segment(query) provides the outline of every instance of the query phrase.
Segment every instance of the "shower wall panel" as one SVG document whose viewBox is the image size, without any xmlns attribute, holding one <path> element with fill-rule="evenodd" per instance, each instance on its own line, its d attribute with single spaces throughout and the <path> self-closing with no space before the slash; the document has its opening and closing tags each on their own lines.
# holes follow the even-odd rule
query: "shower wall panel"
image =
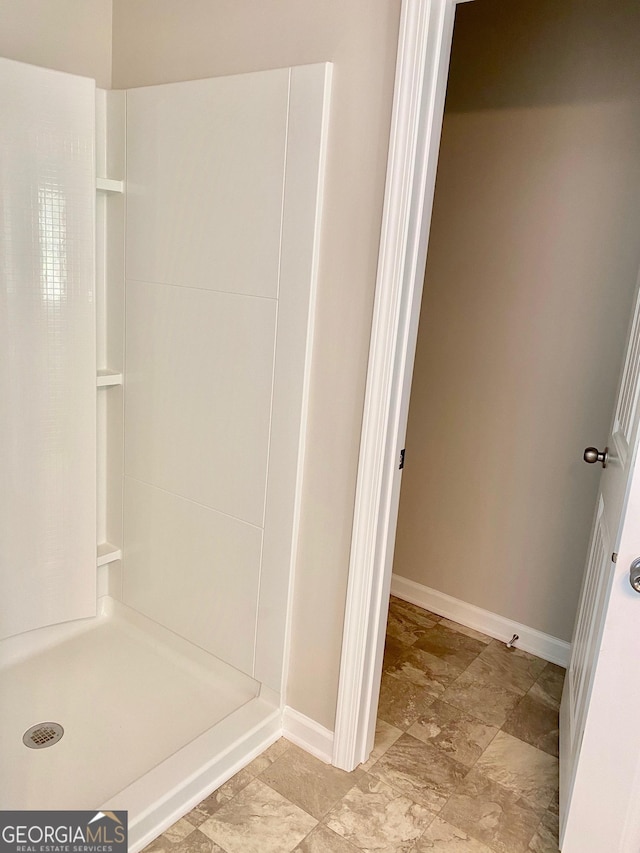
<svg viewBox="0 0 640 853">
<path fill-rule="evenodd" d="M 246 628 L 255 625 L 257 607 L 262 530 L 169 492 L 128 477 L 126 481 L 125 499 L 128 539 L 126 582 L 127 599 L 161 623 L 244 672 L 252 672 L 255 632 Z"/>
<path fill-rule="evenodd" d="M 249 674 L 253 672 L 271 412 L 289 77 L 288 69 L 273 72 L 150 87 L 127 91 L 126 389 L 125 398 L 125 544 L 124 601 Z"/>
<path fill-rule="evenodd" d="M 134 89 L 127 92 L 127 155 L 128 167 L 127 212 L 128 218 L 127 279 L 273 298 L 277 296 L 289 71 L 282 70 Z"/>
<path fill-rule="evenodd" d="M 0 394 L 4 410 L 0 423 L 0 480 L 2 487 L 0 514 L 0 638 L 55 623 L 95 614 L 96 541 L 94 225 L 95 185 L 94 151 L 95 81 L 1 59 L 0 64 L 0 307 Z"/>
<path fill-rule="evenodd" d="M 181 286 L 180 287 L 127 280 L 127 324 L 126 476 L 145 482 L 260 528 L 263 521 L 268 453 L 276 312 L 275 300 Z"/>
<path fill-rule="evenodd" d="M 309 367 L 310 319 L 319 222 L 321 169 L 329 73 L 325 65 L 150 87 L 127 92 L 125 432 L 124 602 L 279 691 L 280 687 L 300 470 L 305 378 Z"/>
</svg>

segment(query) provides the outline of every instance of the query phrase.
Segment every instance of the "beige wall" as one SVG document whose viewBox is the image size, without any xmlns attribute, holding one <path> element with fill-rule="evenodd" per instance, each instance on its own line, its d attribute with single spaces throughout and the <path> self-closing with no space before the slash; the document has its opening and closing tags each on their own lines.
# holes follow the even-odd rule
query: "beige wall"
<svg viewBox="0 0 640 853">
<path fill-rule="evenodd" d="M 600 470 L 581 461 L 584 446 L 606 442 L 640 254 L 640 66 L 637 48 L 640 7 L 634 0 L 560 3 L 555 0 L 477 0 L 458 11 L 411 403 L 394 572 L 402 576 L 566 640 L 570 641 Z"/>
<path fill-rule="evenodd" d="M 111 23 L 112 5 L 111 0 L 0 0 L 0 56 L 94 78 L 100 88 L 111 88 Z"/>
<path fill-rule="evenodd" d="M 314 354 L 298 571 L 296 577 L 288 704 L 329 728 L 334 724 L 357 463 L 375 279 L 397 43 L 400 0 L 269 0 L 115 0 L 113 20 L 113 87 L 136 86 L 332 60 L 334 71 Z"/>
</svg>

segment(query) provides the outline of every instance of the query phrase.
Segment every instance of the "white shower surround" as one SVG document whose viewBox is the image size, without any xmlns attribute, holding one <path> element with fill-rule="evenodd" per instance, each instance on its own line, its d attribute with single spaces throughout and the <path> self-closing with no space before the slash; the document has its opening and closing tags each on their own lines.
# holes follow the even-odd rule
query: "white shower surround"
<svg viewBox="0 0 640 853">
<path fill-rule="evenodd" d="M 247 274 L 236 292 L 221 293 L 207 285 L 197 274 L 208 269 L 210 260 L 188 271 L 192 278 L 186 276 L 179 282 L 163 281 L 168 276 L 144 273 L 151 281 L 141 284 L 130 275 L 131 270 L 140 275 L 140 254 L 136 257 L 130 221 L 126 232 L 130 247 L 127 272 L 131 291 L 145 292 L 152 295 L 151 303 L 159 296 L 166 298 L 165 288 L 171 288 L 172 295 L 186 284 L 183 292 L 187 299 L 180 307 L 188 306 L 185 318 L 191 317 L 197 324 L 208 299 L 231 306 L 234 301 L 256 300 L 257 316 L 271 315 L 272 340 L 265 339 L 270 351 L 268 402 L 268 427 L 266 445 L 263 436 L 261 453 L 264 459 L 260 486 L 257 492 L 250 476 L 247 480 L 249 491 L 253 490 L 254 499 L 242 509 L 243 495 L 235 506 L 225 504 L 225 492 L 219 489 L 214 500 L 204 481 L 198 482 L 197 469 L 191 468 L 198 486 L 206 489 L 193 497 L 188 493 L 192 484 L 174 481 L 183 473 L 178 465 L 173 467 L 173 475 L 162 481 L 163 472 L 147 468 L 157 475 L 161 484 L 141 482 L 139 478 L 129 477 L 135 488 L 155 491 L 167 505 L 164 518 L 172 516 L 172 506 L 180 505 L 188 518 L 185 530 L 192 530 L 195 515 L 216 519 L 217 526 L 230 524 L 242 532 L 245 528 L 259 547 L 248 547 L 246 563 L 249 575 L 255 582 L 252 591 L 246 575 L 237 580 L 224 564 L 220 576 L 227 584 L 236 584 L 236 593 L 241 597 L 249 591 L 254 598 L 249 610 L 251 617 L 243 639 L 244 657 L 230 661 L 248 674 L 233 673 L 226 664 L 214 661 L 213 670 L 227 668 L 230 682 L 236 686 L 214 712 L 215 701 L 212 695 L 212 727 L 199 732 L 199 722 L 185 729 L 185 744 L 170 753 L 140 778 L 123 780 L 124 788 L 101 803 L 84 804 L 80 807 L 102 806 L 128 809 L 130 813 L 130 850 L 139 850 L 157 834 L 282 734 L 283 728 L 304 729 L 305 721 L 297 719 L 284 705 L 286 673 L 287 640 L 293 564 L 295 560 L 300 490 L 304 453 L 304 439 L 313 324 L 313 314 L 329 99 L 331 66 L 323 64 L 227 78 L 139 90 L 131 98 L 153 96 L 152 91 L 180 88 L 188 101 L 202 93 L 217 83 L 231 92 L 234 87 L 238 90 L 233 97 L 241 97 L 244 84 L 258 92 L 256 104 L 268 109 L 262 89 L 264 80 L 280 89 L 278 95 L 284 107 L 279 198 L 275 196 L 278 211 L 277 246 L 273 253 L 273 236 L 269 244 L 271 251 L 271 276 L 265 276 L 254 295 L 246 293 L 247 283 L 262 267 L 258 259 L 251 259 L 239 242 L 234 248 L 228 240 L 221 248 L 230 252 L 225 271 L 232 270 L 233 257 L 242 258 L 241 266 Z M 64 650 L 73 646 L 84 649 L 87 667 L 92 658 L 91 649 L 100 648 L 100 637 L 111 635 L 120 647 L 122 660 L 129 658 L 131 675 L 139 665 L 144 671 L 145 647 L 150 643 L 173 649 L 169 656 L 174 658 L 173 674 L 168 673 L 172 684 L 180 682 L 186 672 L 191 676 L 202 671 L 203 652 L 198 649 L 198 645 L 223 657 L 234 657 L 233 644 L 220 643 L 220 632 L 207 633 L 206 619 L 200 619 L 201 634 L 193 629 L 198 620 L 188 620 L 188 614 L 178 618 L 170 607 L 179 602 L 180 588 L 170 584 L 160 597 L 161 606 L 145 597 L 144 590 L 153 588 L 154 574 L 144 575 L 148 568 L 136 557 L 140 546 L 154 562 L 152 568 L 168 568 L 167 558 L 170 553 L 183 555 L 189 552 L 189 542 L 172 542 L 166 547 L 159 547 L 162 535 L 143 542 L 132 515 L 128 513 L 129 532 L 125 544 L 134 543 L 133 574 L 128 578 L 128 549 L 124 547 L 124 563 L 121 559 L 123 536 L 122 471 L 124 466 L 123 437 L 124 420 L 122 379 L 135 392 L 136 375 L 131 375 L 131 365 L 124 365 L 124 281 L 124 247 L 125 199 L 135 198 L 134 207 L 139 201 L 140 185 L 131 180 L 131 175 L 120 185 L 119 180 L 125 178 L 124 112 L 126 92 L 97 92 L 97 150 L 98 186 L 107 191 L 98 193 L 97 208 L 96 298 L 98 310 L 97 340 L 98 392 L 98 502 L 97 524 L 99 547 L 98 589 L 99 617 L 45 628 L 10 639 L 3 650 L 1 667 L 23 691 L 25 704 L 38 704 L 29 695 L 30 684 L 41 683 L 38 700 L 46 699 L 47 690 L 55 694 L 54 680 L 51 676 L 51 661 L 61 668 L 61 683 L 74 672 L 73 667 L 64 672 L 65 660 L 77 659 L 76 655 L 67 656 Z M 109 702 L 88 692 L 81 700 L 79 695 L 75 697 L 77 708 L 86 708 L 86 717 L 91 718 L 91 706 L 104 700 L 105 712 L 116 715 L 127 699 L 106 683 L 104 691 L 112 696 Z M 202 615 L 203 589 L 216 585 L 204 570 L 192 580 L 198 596 L 192 600 Z M 67 775 L 74 791 L 81 790 L 75 767 L 78 758 L 71 751 L 73 727 L 64 748 L 69 752 L 71 764 Z M 177 260 L 169 251 L 169 265 L 165 261 L 164 270 L 173 265 L 173 272 L 183 273 L 194 256 L 188 253 Z M 237 621 L 238 610 L 235 605 L 220 608 L 220 616 L 229 630 Z M 127 310 L 128 327 L 127 342 L 130 351 L 135 345 L 131 325 L 135 316 L 135 297 L 131 297 Z M 153 407 L 148 404 L 136 425 L 134 392 L 128 432 L 133 434 Z M 170 622 L 164 626 L 152 622 L 117 600 L 124 597 L 131 604 L 137 604 L 158 622 Z M 162 715 L 162 709 L 150 694 L 149 721 Z M 142 520 L 142 525 L 153 523 L 161 534 L 166 526 L 161 516 Z M 171 386 L 166 370 L 160 374 L 160 385 L 154 381 L 155 392 Z M 136 700 L 136 721 L 145 713 L 143 690 Z M 182 192 L 182 203 L 195 201 L 183 192 L 189 181 L 181 181 L 172 188 Z M 117 672 L 110 672 L 104 657 L 103 673 L 107 682 L 117 680 Z M 171 225 L 161 238 L 162 249 L 166 250 L 174 229 Z M 196 217 L 205 222 L 212 217 L 211 211 L 196 210 Z M 319 743 L 327 733 L 314 731 L 312 726 L 308 734 Z M 214 561 L 218 552 L 214 532 L 209 554 Z M 147 234 L 147 258 L 155 258 L 156 254 Z M 205 183 L 200 169 L 197 182 L 191 185 L 201 191 Z M 174 321 L 179 314 L 178 310 L 165 313 L 166 322 Z M 244 186 L 249 200 L 252 184 L 250 174 Z M 179 236 L 183 248 L 190 234 L 188 229 Z M 183 330 L 182 345 L 190 344 L 188 330 Z M 215 117 L 208 113 L 209 129 L 214 131 Z M 68 701 L 73 694 L 73 688 L 68 685 L 64 694 Z M 24 724 L 19 713 L 15 723 L 16 732 Z M 178 138 L 185 127 L 171 125 Z M 128 464 L 135 469 L 137 458 L 128 456 Z M 174 636 L 171 631 L 188 636 L 186 641 Z M 234 469 L 232 465 L 226 469 L 226 476 L 232 476 Z M 195 379 L 192 374 L 182 377 L 189 382 Z M 136 572 L 141 574 L 142 582 L 136 583 Z M 198 170 L 191 155 L 189 165 Z M 149 341 L 147 328 L 141 339 Z M 211 244 L 205 242 L 202 250 L 211 249 Z M 205 200 L 209 203 L 211 199 L 205 188 Z M 41 713 L 47 717 L 45 700 Z M 180 429 L 179 416 L 173 427 Z M 31 678 L 21 677 L 30 669 Z M 205 522 L 204 528 L 211 536 L 211 530 Z M 239 411 L 242 416 L 246 408 L 241 405 Z M 188 441 L 189 434 L 187 430 L 182 437 Z M 267 231 L 273 224 L 266 221 Z M 99 724 L 100 714 L 93 721 Z M 243 146 L 236 145 L 239 154 Z M 207 335 L 201 335 L 201 344 Z M 92 772 L 100 771 L 94 765 Z M 118 192 L 125 189 L 124 197 Z"/>
<path fill-rule="evenodd" d="M 0 538 L 0 639 L 56 622 L 95 614 L 96 583 L 94 574 L 96 482 L 95 463 L 95 300 L 93 280 L 94 252 L 94 136 L 95 86 L 91 80 L 0 58 L 0 110 L 4 120 L 0 141 L 1 254 L 0 281 L 0 335 L 3 356 L 0 360 L 0 390 L 4 411 L 0 423 L 0 480 L 2 484 Z"/>
<path fill-rule="evenodd" d="M 310 356 L 323 130 L 329 66 L 316 65 L 131 89 L 126 94 L 126 263 L 124 453 L 124 548 L 123 601 L 280 693 L 282 682 L 289 581 L 295 550 L 297 484 L 301 476 L 305 386 Z"/>
</svg>

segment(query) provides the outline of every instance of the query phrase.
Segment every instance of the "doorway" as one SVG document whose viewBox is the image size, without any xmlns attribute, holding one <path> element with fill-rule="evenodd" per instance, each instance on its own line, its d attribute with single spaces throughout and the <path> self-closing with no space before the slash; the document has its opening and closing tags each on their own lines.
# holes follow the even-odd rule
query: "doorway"
<svg viewBox="0 0 640 853">
<path fill-rule="evenodd" d="M 392 583 L 397 594 L 506 640 L 517 632 L 523 648 L 558 663 L 570 643 L 597 493 L 599 468 L 582 462 L 583 448 L 606 443 L 628 329 L 639 261 L 637 238 L 640 228 L 640 108 L 637 61 L 630 56 L 631 35 L 639 30 L 637 4 L 619 3 L 616 21 L 609 4 L 520 0 L 506 11 L 505 0 L 477 0 L 457 10 L 410 404 Z"/>
<path fill-rule="evenodd" d="M 401 54 L 398 74 L 401 88 L 404 74 L 418 81 L 422 87 L 421 102 L 416 108 L 416 134 L 413 149 L 408 145 L 400 158 L 406 157 L 400 168 L 390 171 L 389 186 L 399 183 L 409 161 L 419 164 L 418 173 L 413 182 L 414 194 L 417 187 L 422 192 L 418 202 L 413 195 L 405 208 L 408 248 L 404 255 L 403 276 L 414 276 L 414 290 L 399 278 L 395 296 L 402 292 L 404 301 L 396 314 L 392 331 L 393 343 L 404 356 L 396 359 L 396 373 L 382 392 L 371 379 L 376 373 L 376 355 L 374 342 L 365 422 L 383 424 L 374 438 L 363 440 L 359 487 L 359 499 L 355 517 L 359 522 L 369 514 L 369 530 L 376 530 L 374 545 L 364 549 L 359 546 L 367 534 L 360 534 L 359 524 L 354 529 L 354 546 L 345 635 L 345 646 L 336 732 L 336 760 L 344 760 L 350 746 L 352 756 L 356 756 L 360 748 L 365 755 L 370 747 L 372 727 L 371 710 L 377 703 L 377 684 L 381 663 L 381 645 L 387 605 L 400 476 L 397 472 L 399 449 L 404 446 L 404 429 L 412 364 L 412 348 L 417 332 L 419 293 L 421 282 L 420 270 L 425 258 L 429 222 L 431 181 L 435 182 L 434 142 L 439 136 L 438 113 L 438 93 L 443 93 L 443 82 L 448 66 L 448 39 L 453 26 L 454 2 L 441 2 L 416 10 L 405 9 L 403 35 L 413 26 L 413 35 L 423 39 L 423 50 L 427 60 L 427 70 L 418 67 Z M 613 12 L 602 3 L 581 4 L 580 10 L 567 3 L 560 12 L 554 4 L 519 4 L 516 10 L 524 16 L 504 51 L 497 50 L 496 27 L 500 22 L 500 12 L 504 12 L 504 4 L 488 0 L 477 0 L 472 4 L 459 6 L 456 15 L 456 39 L 464 26 L 468 25 L 469 49 L 478 61 L 490 46 L 497 60 L 488 67 L 480 65 L 480 71 L 489 76 L 503 101 L 495 105 L 496 119 L 503 119 L 510 108 L 519 111 L 518 118 L 525 119 L 525 107 L 508 103 L 517 94 L 515 86 L 500 84 L 499 75 L 503 73 L 508 62 L 515 63 L 509 81 L 523 83 L 527 60 L 542 60 L 542 68 L 548 73 L 551 51 L 559 53 L 565 82 L 561 97 L 551 97 L 551 89 L 546 83 L 540 90 L 524 87 L 525 95 L 533 98 L 532 109 L 546 115 L 563 108 L 568 94 L 574 93 L 578 111 L 572 113 L 572 121 L 582 108 L 588 112 L 590 108 L 619 109 L 624 98 L 632 100 L 638 96 L 629 88 L 634 78 L 634 58 L 624 34 L 634 30 L 624 16 L 632 13 L 632 4 L 619 4 Z M 616 319 L 600 339 L 605 350 L 609 349 L 608 368 L 604 370 L 601 358 L 596 358 L 590 369 L 596 372 L 603 397 L 609 400 L 608 405 L 593 405 L 589 391 L 582 392 L 583 430 L 598 430 L 604 436 L 608 424 L 598 425 L 596 416 L 588 415 L 589 409 L 604 412 L 603 417 L 607 421 L 615 393 L 616 378 L 622 352 L 638 261 L 635 248 L 637 229 L 629 215 L 624 215 L 624 205 L 609 216 L 605 225 L 607 237 L 618 239 L 623 235 L 616 261 L 622 260 L 628 272 L 633 266 L 633 274 L 613 276 L 621 282 L 619 301 L 615 309 Z M 530 570 L 518 577 L 518 556 L 529 552 L 536 543 L 526 522 L 528 518 L 525 513 L 524 524 L 519 525 L 523 542 L 528 543 L 528 549 L 515 549 L 505 561 L 507 570 L 502 579 L 501 590 L 504 594 L 515 592 L 520 606 L 529 606 L 533 598 L 539 611 L 552 594 L 550 586 L 542 594 L 535 585 L 535 573 Z M 545 443 L 537 431 L 533 430 L 531 436 L 535 448 L 541 447 L 543 453 L 525 454 L 526 469 L 534 480 L 540 471 L 554 472 L 546 453 L 548 447 L 561 454 L 562 474 L 570 480 L 572 476 L 583 480 L 591 472 L 581 463 L 572 469 L 573 474 L 565 470 L 569 458 L 579 461 L 583 446 L 599 439 L 588 437 L 574 446 L 575 440 L 562 447 L 554 447 L 555 434 Z M 593 497 L 587 513 L 583 512 L 581 525 L 586 531 L 583 536 L 574 523 L 570 526 L 570 539 L 572 543 L 580 542 L 582 553 L 580 561 L 572 560 L 574 571 L 572 582 L 567 583 L 566 601 L 572 601 L 573 612 L 567 617 L 570 608 L 565 605 L 557 608 L 557 614 L 564 613 L 566 623 L 571 625 L 579 590 L 579 580 L 583 567 L 593 503 Z M 560 238 L 558 227 L 568 222 L 584 237 L 571 214 L 585 213 L 585 204 L 574 200 L 572 209 L 563 211 L 561 186 L 548 175 L 546 189 L 557 193 L 553 220 L 541 216 L 541 222 L 556 241 L 557 252 L 568 247 Z M 582 343 L 591 344 L 602 331 L 601 318 L 611 321 L 612 290 L 609 285 L 592 305 L 593 317 L 578 335 Z M 533 377 L 540 380 L 541 366 L 552 367 L 558 355 L 539 344 L 546 341 L 539 328 L 524 323 L 520 333 L 529 335 L 529 342 L 543 357 L 533 362 Z M 488 451 L 502 468 L 505 458 L 515 460 L 515 473 L 510 473 L 515 484 L 522 480 L 521 472 L 523 465 L 519 456 L 518 433 L 512 429 L 507 433 L 511 441 L 507 448 L 496 443 L 497 447 L 489 446 Z M 353 663 L 355 645 L 349 639 L 358 633 L 350 619 L 354 602 L 369 602 L 360 611 L 366 624 L 366 643 L 360 641 L 359 658 Z M 545 292 L 533 291 L 533 305 L 519 305 L 525 318 L 531 316 L 531 307 L 537 307 L 554 323 L 559 321 L 554 302 L 543 298 Z M 637 167 L 629 161 L 629 171 L 612 184 L 611 197 L 633 198 L 630 190 L 637 179 Z M 536 38 L 535 17 L 541 9 L 549 14 L 556 29 L 544 45 Z M 586 42 L 586 52 L 572 65 L 567 59 L 571 46 L 567 32 L 579 33 Z M 457 256 L 454 260 L 464 259 L 468 244 L 468 222 L 464 221 L 460 235 L 451 248 Z M 474 293 L 476 304 L 471 300 L 464 303 L 465 309 L 472 319 L 482 315 L 483 302 L 479 290 Z M 477 118 L 471 101 L 458 90 L 460 113 L 464 119 Z M 457 152 L 463 156 L 476 153 L 462 135 L 457 137 L 453 127 L 450 136 L 456 137 Z M 625 73 L 616 73 L 605 60 L 607 50 L 612 50 L 618 59 L 624 58 L 628 65 L 617 64 Z M 612 121 L 594 120 L 590 122 L 585 119 L 584 130 L 610 131 Z M 493 11 L 497 16 L 493 22 L 472 31 L 479 24 L 470 17 Z M 638 121 L 627 108 L 625 121 L 627 125 L 622 137 L 631 147 L 638 142 L 630 143 L 631 125 Z M 517 336 L 517 330 L 507 322 L 498 327 L 498 337 Z M 585 165 L 585 145 L 573 143 L 573 158 Z M 454 172 L 454 176 L 459 178 L 458 192 L 463 195 L 468 189 L 468 177 Z M 566 378 L 559 386 L 565 388 L 564 396 L 577 396 L 575 386 Z M 532 259 L 545 262 L 532 265 L 534 270 L 547 272 L 549 258 L 537 258 L 534 250 Z M 358 564 L 369 559 L 366 575 L 369 587 L 358 576 Z M 601 213 L 603 195 L 591 188 L 596 213 Z M 546 156 L 555 149 L 546 135 L 542 140 L 541 152 Z M 585 271 L 592 272 L 592 264 L 586 263 L 584 253 L 576 258 L 574 246 L 574 258 Z M 355 721 L 347 735 L 344 712 L 351 709 Z M 484 597 L 480 606 L 488 612 L 496 612 L 502 605 L 493 605 Z M 451 587 L 447 594 L 461 601 L 468 592 Z M 374 336 L 385 319 L 382 307 L 375 317 Z M 492 466 L 484 464 L 479 472 L 485 481 L 493 475 Z M 451 354 L 460 353 L 461 331 L 457 338 L 453 336 Z M 612 264 L 603 263 L 600 275 L 606 274 L 612 282 Z M 515 611 L 511 618 L 534 621 L 522 611 Z M 537 203 L 540 185 L 532 180 L 531 191 Z M 589 488 L 577 489 L 586 508 Z M 527 206 L 523 204 L 517 214 L 526 225 Z M 394 275 L 383 267 L 378 284 Z M 561 633 L 556 627 L 538 629 L 551 636 Z M 441 450 L 430 445 L 427 449 L 432 461 Z M 583 318 L 585 305 L 578 301 L 575 313 Z M 354 686 L 349 692 L 344 682 L 347 672 Z M 411 464 L 410 434 L 407 443 L 407 466 Z M 487 97 L 487 86 L 476 87 L 482 97 Z M 567 296 L 566 307 L 576 306 L 574 297 Z M 434 215 L 434 238 L 437 234 L 438 209 Z M 447 544 L 451 543 L 451 531 L 440 538 Z M 509 24 L 514 25 L 514 8 L 509 9 Z M 443 156 L 449 130 L 445 121 Z M 563 341 L 564 326 L 559 322 L 559 339 Z M 455 564 L 469 565 L 458 554 Z M 467 575 L 463 574 L 456 582 L 464 586 Z M 510 132 L 516 136 L 523 129 L 521 125 Z M 562 138 L 566 142 L 568 128 L 564 124 Z M 559 169 L 556 174 L 566 179 L 566 170 Z M 562 539 L 555 522 L 552 533 Z M 520 376 L 515 369 L 512 390 Z M 480 181 L 487 180 L 486 172 L 479 172 Z M 525 411 L 520 418 L 525 424 L 529 424 Z M 593 17 L 599 17 L 599 26 L 593 27 Z M 375 469 L 376 461 L 384 456 L 384 462 Z M 501 229 L 497 228 L 497 238 L 505 237 Z M 504 227 L 514 225 L 511 219 L 506 219 Z M 608 157 L 613 149 L 618 159 L 619 151 L 608 147 Z M 483 494 L 491 496 L 493 492 L 485 487 Z M 452 394 L 454 386 L 450 383 L 446 392 Z M 546 287 L 549 277 L 543 274 L 542 279 Z M 586 84 L 590 80 L 592 85 L 591 96 Z M 595 227 L 596 240 L 603 236 Z M 569 315 L 572 324 L 580 317 Z M 425 36 L 430 25 L 432 38 Z M 359 738 L 363 730 L 368 733 L 366 738 Z M 566 268 L 572 272 L 570 261 L 566 261 Z M 391 233 L 388 228 L 383 234 L 383 239 Z M 440 37 L 434 41 L 433 33 L 437 31 Z M 513 414 L 503 408 L 503 416 Z M 477 444 L 482 451 L 487 448 L 481 443 Z M 451 299 L 451 290 L 443 295 Z M 376 407 L 384 396 L 384 405 Z M 477 525 L 481 533 L 486 529 L 481 525 Z M 451 68 L 454 82 L 455 63 Z M 553 493 L 554 484 L 546 485 Z M 531 205 L 531 197 L 523 199 Z M 385 242 L 385 250 L 389 253 L 389 245 Z M 428 290 L 424 306 L 428 306 Z M 496 318 L 490 315 L 487 324 Z M 570 628 L 563 635 L 570 637 Z M 391 298 L 386 304 L 387 309 L 392 303 Z M 481 594 L 489 593 L 483 586 Z M 467 555 L 475 554 L 470 547 Z M 471 345 L 466 351 L 475 352 Z M 471 391 L 475 390 L 475 385 L 470 383 Z M 595 225 L 592 217 L 588 225 Z M 403 523 L 401 519 L 399 527 L 401 533 Z M 393 197 L 390 188 L 387 197 Z M 485 388 L 492 390 L 490 382 Z"/>
</svg>

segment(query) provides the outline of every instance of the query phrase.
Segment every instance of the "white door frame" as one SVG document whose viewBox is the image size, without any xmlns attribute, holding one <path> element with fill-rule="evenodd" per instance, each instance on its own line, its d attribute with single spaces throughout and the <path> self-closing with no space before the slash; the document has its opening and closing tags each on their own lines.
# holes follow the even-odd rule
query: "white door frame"
<svg viewBox="0 0 640 853">
<path fill-rule="evenodd" d="M 404 443 L 424 276 L 456 5 L 467 0 L 403 0 L 401 17 L 395 89 L 369 363 L 361 439 L 334 742 L 333 765 L 350 771 L 368 757 L 374 738 L 400 488 L 399 455 Z"/>
</svg>

